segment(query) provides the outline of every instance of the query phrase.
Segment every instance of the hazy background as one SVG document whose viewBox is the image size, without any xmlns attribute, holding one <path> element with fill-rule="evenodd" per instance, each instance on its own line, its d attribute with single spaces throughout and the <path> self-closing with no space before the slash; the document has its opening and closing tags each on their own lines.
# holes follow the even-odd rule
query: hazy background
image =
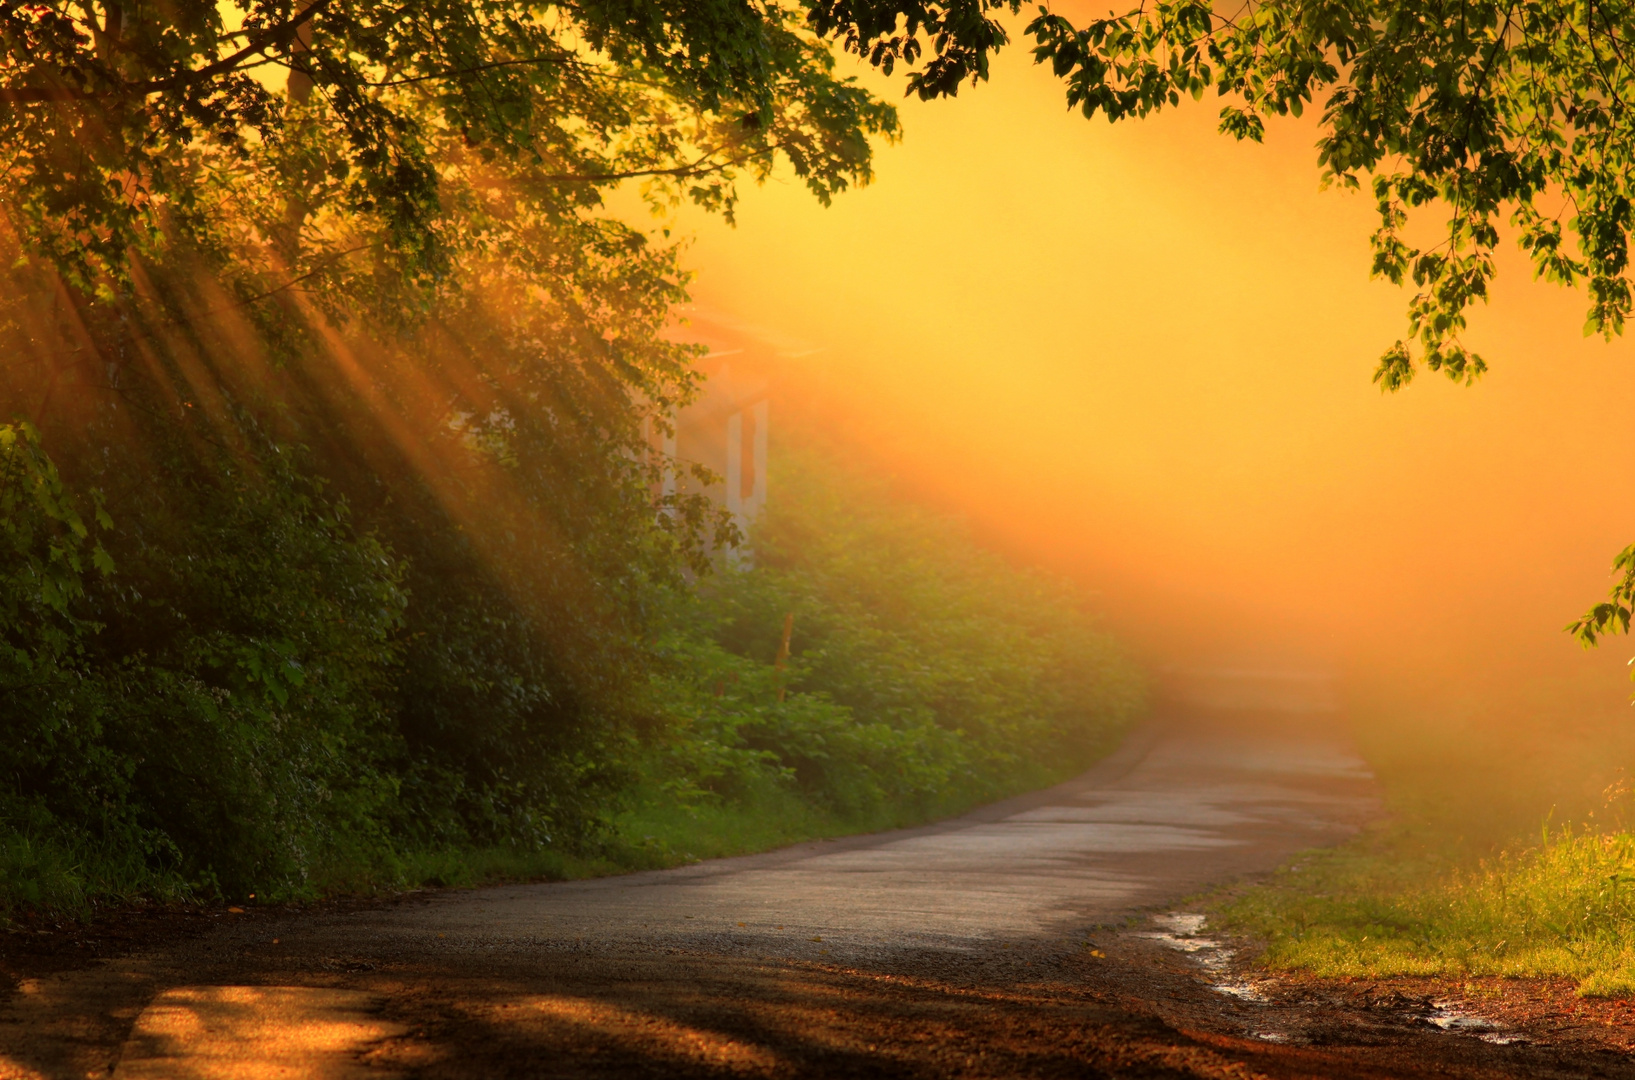
<svg viewBox="0 0 1635 1080">
<path fill-rule="evenodd" d="M 878 153 L 878 182 L 822 208 L 792 179 L 746 192 L 737 227 L 686 216 L 700 312 L 758 326 L 785 345 L 791 375 L 927 498 L 964 513 L 1010 552 L 1069 574 L 1100 593 L 1109 617 L 1153 665 L 1327 665 L 1345 677 L 1364 713 L 1439 718 L 1462 730 L 1593 728 L 1600 743 L 1630 727 L 1625 641 L 1585 654 L 1560 629 L 1607 590 L 1611 557 L 1635 535 L 1635 508 L 1626 496 L 1635 453 L 1627 424 L 1635 373 L 1629 342 L 1582 338 L 1583 295 L 1534 281 L 1524 261 L 1505 253 L 1492 303 L 1474 312 L 1468 340 L 1493 367 L 1472 389 L 1426 373 L 1393 397 L 1369 381 L 1378 355 L 1404 332 L 1408 291 L 1368 279 L 1372 205 L 1365 195 L 1320 189 L 1311 120 L 1271 123 L 1265 145 L 1239 144 L 1214 133 L 1217 106 L 1207 99 L 1146 121 L 1111 125 L 1065 111 L 1061 85 L 1014 46 L 999 59 L 992 82 L 940 103 L 901 102 L 906 140 Z M 892 99 L 901 89 L 871 77 Z"/>
</svg>

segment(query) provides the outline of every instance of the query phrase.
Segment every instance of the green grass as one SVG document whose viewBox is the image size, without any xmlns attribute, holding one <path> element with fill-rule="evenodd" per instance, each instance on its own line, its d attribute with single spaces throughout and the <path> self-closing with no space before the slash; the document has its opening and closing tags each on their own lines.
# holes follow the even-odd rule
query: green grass
<svg viewBox="0 0 1635 1080">
<path fill-rule="evenodd" d="M 639 869 L 644 859 L 657 866 L 761 852 L 807 841 L 910 827 L 958 815 L 983 802 L 981 798 L 952 795 L 931 805 L 882 803 L 854 813 L 838 813 L 803 797 L 798 791 L 767 779 L 735 797 L 681 807 L 655 796 L 640 801 L 616 821 L 623 850 L 617 857 L 625 864 Z M 1032 786 L 1047 786 L 1067 777 L 1049 776 Z M 1027 785 L 994 797 L 999 798 L 1020 793 Z"/>
<path fill-rule="evenodd" d="M 1628 795 L 1617 765 L 1632 758 L 1627 706 L 1618 701 L 1618 711 L 1532 712 L 1471 710 L 1465 715 L 1402 708 L 1364 713 L 1357 738 L 1380 778 L 1390 817 L 1348 845 L 1303 854 L 1263 884 L 1215 898 L 1216 923 L 1264 941 L 1264 966 L 1331 977 L 1446 976 L 1562 977 L 1574 980 L 1583 996 L 1635 994 L 1635 832 L 1624 819 Z"/>
<path fill-rule="evenodd" d="M 1431 856 L 1407 857 L 1386 837 L 1333 851 L 1311 853 L 1268 884 L 1228 903 L 1221 912 L 1227 924 L 1263 937 L 1270 943 L 1262 961 L 1271 968 L 1302 970 L 1325 976 L 1563 976 L 1576 980 L 1583 995 L 1627 994 L 1635 990 L 1635 833 L 1560 832 L 1529 848 L 1504 852 L 1473 867 L 1449 866 Z"/>
<path fill-rule="evenodd" d="M 400 884 L 465 887 L 508 882 L 571 880 L 679 866 L 704 860 L 764 852 L 804 842 L 910 827 L 963 814 L 990 799 L 1002 798 L 1066 780 L 1076 769 L 1034 775 L 1035 784 L 1018 781 L 1011 789 L 983 797 L 953 792 L 934 803 L 876 804 L 865 810 L 845 813 L 830 809 L 793 787 L 763 776 L 732 797 L 677 802 L 658 784 L 637 785 L 626 800 L 626 808 L 613 819 L 611 834 L 598 855 L 570 855 L 550 850 L 527 852 L 504 848 L 420 853 L 406 857 L 400 867 Z"/>
<path fill-rule="evenodd" d="M 867 824 L 847 822 L 801 798 L 797 792 L 772 783 L 762 783 L 736 798 L 680 806 L 656 797 L 638 798 L 635 807 L 616 819 L 626 862 L 650 861 L 655 865 L 677 865 L 693 861 L 766 851 L 801 842 L 867 830 Z"/>
<path fill-rule="evenodd" d="M 74 843 L 49 830 L 22 830 L 0 833 L 0 925 L 5 924 L 7 912 L 23 909 L 47 911 L 79 918 L 88 916 L 99 906 L 129 904 L 144 900 L 176 901 L 186 899 L 192 890 L 179 876 L 154 869 L 139 850 L 131 845 Z"/>
<path fill-rule="evenodd" d="M 525 850 L 503 846 L 408 851 L 386 862 L 328 867 L 313 893 L 323 897 L 383 895 L 412 888 L 467 888 L 506 883 L 568 881 L 686 865 L 703 860 L 757 853 L 804 842 L 913 826 L 961 814 L 984 801 L 978 797 L 952 795 L 934 805 L 878 805 L 864 812 L 840 813 L 823 807 L 790 786 L 767 779 L 731 797 L 677 804 L 658 786 L 635 788 L 598 852 L 575 854 L 552 849 Z M 52 838 L 0 834 L 0 927 L 24 911 L 83 921 L 100 909 L 150 903 L 196 904 L 212 896 L 212 890 L 151 869 L 132 848 L 70 848 Z M 1041 775 L 1040 787 L 1067 778 Z"/>
</svg>

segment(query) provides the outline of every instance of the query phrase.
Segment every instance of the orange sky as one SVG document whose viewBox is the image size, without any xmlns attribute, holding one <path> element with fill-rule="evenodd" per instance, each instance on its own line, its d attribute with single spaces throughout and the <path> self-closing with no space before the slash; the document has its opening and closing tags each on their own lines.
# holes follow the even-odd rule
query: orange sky
<svg viewBox="0 0 1635 1080">
<path fill-rule="evenodd" d="M 1629 648 L 1584 658 L 1558 628 L 1604 592 L 1611 556 L 1635 534 L 1628 484 L 1635 458 L 1627 412 L 1635 382 L 1631 343 L 1582 338 L 1583 296 L 1534 281 L 1516 258 L 1507 258 L 1491 305 L 1475 313 L 1468 338 L 1494 370 L 1472 390 L 1427 375 L 1391 398 L 1369 382 L 1376 356 L 1403 332 L 1406 292 L 1367 278 L 1371 208 L 1366 197 L 1320 190 L 1310 121 L 1272 124 L 1265 146 L 1240 145 L 1217 135 L 1208 101 L 1144 122 L 1112 126 L 1065 112 L 1060 86 L 1014 46 L 999 61 L 993 81 L 950 102 L 902 104 L 906 141 L 878 152 L 878 182 L 823 209 L 791 179 L 746 191 L 737 228 L 685 215 L 700 306 L 811 343 L 822 351 L 790 362 L 857 413 L 883 452 L 933 498 L 963 510 L 1018 552 L 1067 571 L 1101 592 L 1112 619 L 1157 660 L 1315 660 L 1349 666 L 1457 658 L 1468 678 L 1519 664 L 1605 672 L 1609 701 L 1628 692 L 1616 674 Z"/>
</svg>

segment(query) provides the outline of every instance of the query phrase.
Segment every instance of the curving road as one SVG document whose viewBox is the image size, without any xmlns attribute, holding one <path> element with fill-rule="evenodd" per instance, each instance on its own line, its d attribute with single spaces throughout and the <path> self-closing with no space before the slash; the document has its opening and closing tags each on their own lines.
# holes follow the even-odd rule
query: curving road
<svg viewBox="0 0 1635 1080">
<path fill-rule="evenodd" d="M 1366 765 L 1336 739 L 1284 730 L 1213 731 L 1193 725 L 1144 731 L 1094 771 L 1065 784 L 928 827 L 800 846 L 769 854 L 715 861 L 686 868 L 565 884 L 503 888 L 441 898 L 420 909 L 358 919 L 348 929 L 387 940 L 401 933 L 442 932 L 448 949 L 559 949 L 591 942 L 598 948 L 659 947 L 716 950 L 728 955 L 811 960 L 911 969 L 957 967 L 995 947 L 1083 939 L 1085 929 L 1176 900 L 1209 884 L 1270 868 L 1300 849 L 1339 841 L 1377 811 Z"/>
<path fill-rule="evenodd" d="M 1371 776 L 1353 751 L 1309 716 L 1254 722 L 1239 713 L 1230 724 L 1195 715 L 1147 728 L 1090 773 L 1060 786 L 925 828 L 840 840 L 666 871 L 581 882 L 449 892 L 377 909 L 307 916 L 227 915 L 213 931 L 179 944 L 24 982 L 0 1012 L 0 1077 L 204 1078 L 208 1077 L 1077 1076 L 1416 1075 L 1356 1066 L 1258 1073 L 1279 1061 L 1186 965 L 1189 921 L 1150 922 L 1202 889 L 1270 869 L 1300 850 L 1345 839 L 1379 811 Z M 1163 1002 L 1203 1002 L 1212 1020 L 1182 1022 Z"/>
</svg>

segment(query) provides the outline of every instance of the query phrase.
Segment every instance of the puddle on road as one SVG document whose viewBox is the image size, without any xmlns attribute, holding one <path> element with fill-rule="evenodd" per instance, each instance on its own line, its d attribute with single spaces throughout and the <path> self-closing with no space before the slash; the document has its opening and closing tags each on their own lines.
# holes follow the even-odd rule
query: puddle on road
<svg viewBox="0 0 1635 1080">
<path fill-rule="evenodd" d="M 1270 1004 L 1270 999 L 1258 989 L 1256 985 L 1246 980 L 1232 979 L 1209 984 L 1211 989 L 1219 993 L 1234 997 L 1249 1004 L 1264 1005 Z"/>
<path fill-rule="evenodd" d="M 1237 952 L 1218 939 L 1202 936 L 1207 920 L 1203 914 L 1173 912 L 1152 916 L 1152 920 L 1159 930 L 1136 932 L 1133 936 L 1154 940 L 1167 947 L 1187 954 L 1211 976 L 1209 985 L 1212 990 L 1248 1003 L 1261 1005 L 1268 1004 L 1269 1000 L 1252 981 L 1232 976 L 1229 969 Z"/>
<path fill-rule="evenodd" d="M 1164 928 L 1167 934 L 1151 935 L 1160 937 L 1170 935 L 1183 938 L 1195 938 L 1203 929 L 1206 924 L 1206 916 L 1200 914 L 1180 913 L 1168 913 L 1152 916 L 1152 921 L 1157 925 Z"/>
<path fill-rule="evenodd" d="M 1134 936 L 1156 941 L 1167 947 L 1190 955 L 1204 967 L 1212 969 L 1224 967 L 1236 953 L 1217 939 L 1201 936 L 1207 919 L 1203 915 L 1184 913 L 1168 913 L 1151 917 L 1160 930 L 1134 932 Z"/>
<path fill-rule="evenodd" d="M 1497 1022 L 1462 1009 L 1457 1003 L 1448 1001 L 1432 1002 L 1432 1011 L 1423 1017 L 1424 1021 L 1444 1032 L 1473 1035 L 1483 1041 L 1497 1045 L 1508 1045 L 1527 1041 L 1524 1037 L 1505 1032 L 1502 1025 Z"/>
<path fill-rule="evenodd" d="M 1249 1004 L 1268 1006 L 1271 1001 L 1256 982 L 1232 974 L 1231 966 L 1237 952 L 1218 939 L 1205 936 L 1206 916 L 1194 913 L 1171 912 L 1152 916 L 1153 930 L 1136 932 L 1132 935 L 1154 941 L 1187 955 L 1205 971 L 1210 990 Z M 1413 1014 L 1413 1019 L 1420 1020 L 1444 1032 L 1473 1036 L 1496 1046 L 1527 1042 L 1524 1037 L 1506 1031 L 1503 1025 L 1465 1009 L 1453 1001 L 1432 1002 L 1430 1012 Z M 1270 1041 L 1284 1041 L 1287 1036 L 1277 1032 L 1254 1032 L 1253 1037 Z"/>
<path fill-rule="evenodd" d="M 1426 1022 L 1444 1031 L 1470 1032 L 1495 1030 L 1498 1026 L 1495 1022 L 1473 1014 L 1466 1013 L 1446 1003 L 1435 1003 L 1433 1012 L 1426 1016 Z"/>
</svg>

